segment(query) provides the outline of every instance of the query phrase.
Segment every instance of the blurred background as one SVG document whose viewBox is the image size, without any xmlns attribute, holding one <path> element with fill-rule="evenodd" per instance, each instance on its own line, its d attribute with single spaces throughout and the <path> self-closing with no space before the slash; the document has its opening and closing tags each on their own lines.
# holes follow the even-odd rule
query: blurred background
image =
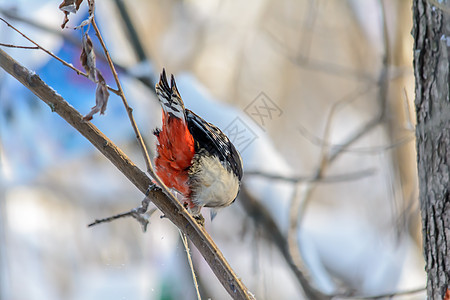
<svg viewBox="0 0 450 300">
<path fill-rule="evenodd" d="M 96 19 L 119 72 L 124 89 L 147 144 L 153 153 L 155 140 L 150 132 L 162 121 L 153 86 L 163 67 L 174 75 L 186 106 L 226 132 L 243 156 L 245 173 L 239 198 L 233 205 L 220 211 L 212 223 L 207 209 L 203 210 L 207 229 L 235 271 L 257 299 L 309 299 L 302 287 L 309 285 L 326 294 L 361 298 L 424 288 L 426 282 L 422 254 L 414 134 L 414 77 L 412 69 L 411 1 L 365 0 L 199 1 L 105 0 L 96 2 Z M 190 271 L 177 228 L 158 212 L 152 215 L 146 233 L 134 219 L 124 219 L 90 228 L 85 226 L 96 219 L 126 211 L 139 205 L 143 196 L 120 172 L 77 132 L 5 71 L 0 72 L 0 299 L 196 299 Z M 64 15 L 58 8 L 62 1 L 0 0 L 0 15 L 36 42 L 80 69 L 81 37 L 87 28 L 72 30 L 88 17 L 87 2 L 83 2 L 77 14 L 71 14 L 67 29 L 61 30 Z M 95 103 L 95 84 L 64 66 L 41 51 L 1 47 L 15 59 L 32 70 L 84 115 Z M 91 120 L 144 170 L 145 165 L 120 98 L 111 93 L 106 114 Z M 230 298 L 196 249 L 191 247 L 202 299 L 226 299 Z M 1 22 L 0 43 L 27 46 L 32 44 Z M 97 58 L 97 65 L 109 85 L 116 87 L 94 33 L 90 30 Z M 395 299 L 425 299 L 425 292 L 400 294 Z M 307 282 L 300 280 L 299 273 L 306 275 Z"/>
</svg>

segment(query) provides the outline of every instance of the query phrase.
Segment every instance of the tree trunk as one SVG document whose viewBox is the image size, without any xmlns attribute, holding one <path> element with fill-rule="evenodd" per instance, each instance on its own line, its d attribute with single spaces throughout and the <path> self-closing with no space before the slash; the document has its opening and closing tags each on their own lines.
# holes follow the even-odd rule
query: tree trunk
<svg viewBox="0 0 450 300">
<path fill-rule="evenodd" d="M 450 114 L 449 81 L 450 21 L 450 6 L 448 1 L 420 0 L 413 0 L 413 11 L 414 65 L 416 98 L 415 103 L 417 119 L 416 133 L 418 170 L 422 221 L 424 254 L 426 264 L 425 268 L 428 275 L 427 284 L 428 299 L 444 299 L 450 284 L 450 208 L 449 187 L 450 165 Z"/>
</svg>

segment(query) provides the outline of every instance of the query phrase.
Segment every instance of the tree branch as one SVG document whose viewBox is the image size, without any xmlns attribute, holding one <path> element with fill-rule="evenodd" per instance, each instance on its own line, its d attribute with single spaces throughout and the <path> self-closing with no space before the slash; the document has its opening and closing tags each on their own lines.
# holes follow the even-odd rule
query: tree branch
<svg viewBox="0 0 450 300">
<path fill-rule="evenodd" d="M 364 300 L 384 299 L 386 298 L 391 299 L 395 297 L 417 294 L 425 291 L 427 289 L 424 287 L 420 288 L 418 288 L 405 291 L 401 291 L 397 292 L 383 294 L 370 296 L 366 296 L 346 297 L 337 297 L 337 299 L 343 299 Z"/>
<path fill-rule="evenodd" d="M 150 191 L 157 188 L 157 186 L 153 184 L 149 188 L 145 194 L 146 196 L 142 201 L 140 206 L 133 209 L 127 212 L 121 213 L 108 217 L 100 219 L 97 219 L 93 222 L 87 225 L 90 227 L 100 224 L 113 221 L 121 218 L 128 217 L 132 217 L 136 219 L 141 225 L 144 232 L 146 231 L 148 223 L 149 223 L 148 219 L 156 210 L 156 208 L 152 208 L 148 213 L 148 207 L 151 201 L 148 195 Z"/>
<path fill-rule="evenodd" d="M 196 276 L 193 263 L 189 245 L 186 235 L 179 231 L 182 242 L 185 249 L 187 258 L 193 281 L 194 287 L 197 297 L 198 300 L 201 300 L 201 297 L 199 287 Z"/>
<path fill-rule="evenodd" d="M 34 50 L 38 50 L 41 49 L 37 46 L 26 46 L 14 45 L 10 44 L 0 43 L 0 46 L 5 47 L 12 48 L 23 49 Z"/>
<path fill-rule="evenodd" d="M 78 39 L 71 35 L 65 34 L 60 30 L 56 30 L 53 28 L 35 20 L 28 18 L 22 16 L 10 10 L 5 10 L 0 7 L 0 13 L 9 19 L 24 23 L 42 31 L 53 35 L 59 38 L 63 39 L 70 44 L 76 47 L 81 48 L 82 44 Z M 125 74 L 138 80 L 142 83 L 149 88 L 149 92 L 155 93 L 154 86 L 155 86 L 154 81 L 149 73 L 148 76 L 137 76 L 131 72 L 128 68 L 113 60 L 115 66 L 117 70 L 121 73 Z M 106 58 L 101 51 L 94 46 L 94 50 L 96 54 L 96 58 L 106 62 Z M 108 86 L 108 89 L 116 94 L 118 93 L 118 91 Z"/>
<path fill-rule="evenodd" d="M 89 78 L 89 75 L 73 66 L 72 64 L 67 62 L 59 57 L 36 42 L 4 19 L 0 17 L 0 21 L 4 22 L 7 26 L 11 28 L 22 36 L 36 46 L 37 47 L 29 47 L 29 48 L 21 46 L 15 46 L 15 48 L 33 49 L 37 49 L 41 50 L 47 54 L 60 62 L 65 66 L 71 69 L 77 73 L 79 75 Z M 113 93 L 118 94 L 118 91 L 108 86 L 107 85 L 108 90 L 112 91 Z M 8 46 L 4 44 L 3 44 L 3 46 Z"/>
<path fill-rule="evenodd" d="M 344 174 L 333 175 L 319 178 L 312 176 L 291 176 L 279 175 L 262 171 L 246 171 L 244 175 L 249 176 L 261 177 L 275 181 L 283 181 L 293 183 L 311 182 L 322 183 L 339 183 L 347 181 L 357 180 L 362 179 L 375 174 L 377 170 L 374 168 L 370 168 L 359 171 L 351 172 Z"/>
<path fill-rule="evenodd" d="M 271 240 L 278 249 L 294 274 L 304 293 L 308 299 L 325 300 L 331 299 L 331 296 L 325 294 L 312 285 L 309 276 L 304 268 L 300 268 L 295 263 L 290 254 L 287 242 L 285 237 L 272 217 L 269 211 L 255 198 L 249 192 L 245 184 L 242 185 L 240 195 L 241 203 L 249 216 L 253 219 L 255 223 L 263 228 L 263 232 L 269 236 Z"/>
<path fill-rule="evenodd" d="M 141 170 L 107 137 L 96 127 L 91 123 L 83 121 L 83 116 L 34 73 L 20 64 L 6 53 L 0 49 L 0 67 L 4 69 L 31 91 L 50 107 L 52 111 L 56 112 L 87 139 L 129 179 L 141 192 L 145 193 L 152 182 L 148 176 Z M 171 201 L 159 187 L 150 191 L 149 196 L 155 205 L 184 233 L 188 236 L 207 262 L 216 276 L 227 291 L 234 299 L 253 299 L 252 295 L 231 268 L 225 258 L 204 228 L 199 226 L 196 221 L 181 204 L 177 205 Z"/>
</svg>

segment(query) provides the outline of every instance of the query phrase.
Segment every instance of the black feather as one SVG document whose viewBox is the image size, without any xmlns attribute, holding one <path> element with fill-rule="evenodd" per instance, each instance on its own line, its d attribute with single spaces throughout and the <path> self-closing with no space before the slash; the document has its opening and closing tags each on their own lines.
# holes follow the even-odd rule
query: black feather
<svg viewBox="0 0 450 300">
<path fill-rule="evenodd" d="M 221 130 L 212 124 L 207 122 L 199 116 L 188 109 L 185 110 L 188 128 L 194 139 L 196 141 L 195 148 L 196 153 L 202 150 L 206 151 L 211 155 L 218 157 L 221 162 L 222 162 L 241 180 L 243 174 L 242 161 L 240 155 L 228 138 Z"/>
<path fill-rule="evenodd" d="M 171 74 L 171 85 L 172 89 L 176 88 L 174 89 L 177 90 L 177 88 L 174 76 L 175 75 Z"/>
<path fill-rule="evenodd" d="M 185 118 L 184 114 L 184 104 L 180 95 L 177 88 L 173 74 L 171 76 L 171 84 L 168 83 L 165 69 L 164 68 L 160 76 L 160 79 L 155 88 L 161 105 L 165 113 L 172 117 Z"/>
<path fill-rule="evenodd" d="M 158 84 L 159 84 L 160 88 L 162 88 L 169 96 L 171 93 L 171 89 L 167 81 L 166 72 L 164 67 L 163 70 L 161 74 L 160 75 L 160 80 Z"/>
</svg>

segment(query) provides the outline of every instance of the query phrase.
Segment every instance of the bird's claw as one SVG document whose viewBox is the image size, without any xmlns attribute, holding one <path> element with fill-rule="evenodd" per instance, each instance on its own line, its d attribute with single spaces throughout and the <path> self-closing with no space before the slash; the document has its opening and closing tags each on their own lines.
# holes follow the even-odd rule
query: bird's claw
<svg viewBox="0 0 450 300">
<path fill-rule="evenodd" d="M 199 215 L 193 216 L 196 221 L 200 226 L 204 227 L 205 223 L 205 221 L 204 217 L 200 214 Z"/>
</svg>

